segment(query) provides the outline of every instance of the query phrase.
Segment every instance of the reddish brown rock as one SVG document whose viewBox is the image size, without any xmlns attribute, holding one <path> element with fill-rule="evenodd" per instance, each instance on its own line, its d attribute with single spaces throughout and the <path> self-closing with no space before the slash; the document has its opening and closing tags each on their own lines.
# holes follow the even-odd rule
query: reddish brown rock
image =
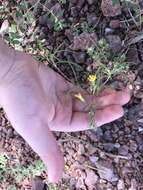
<svg viewBox="0 0 143 190">
<path fill-rule="evenodd" d="M 85 32 L 81 34 L 78 36 L 74 36 L 74 39 L 72 45 L 70 47 L 71 49 L 76 50 L 85 50 L 89 48 L 90 47 L 94 47 L 96 45 L 97 41 L 97 37 L 96 33 L 92 32 L 94 33 L 85 33 Z"/>
<path fill-rule="evenodd" d="M 110 22 L 110 26 L 112 29 L 116 29 L 120 27 L 120 21 L 116 19 L 115 20 L 111 20 Z"/>
<path fill-rule="evenodd" d="M 102 11 L 104 16 L 109 17 L 113 17 L 121 14 L 121 8 L 120 3 L 116 2 L 114 6 L 113 1 L 114 0 L 102 0 L 101 7 Z"/>
</svg>

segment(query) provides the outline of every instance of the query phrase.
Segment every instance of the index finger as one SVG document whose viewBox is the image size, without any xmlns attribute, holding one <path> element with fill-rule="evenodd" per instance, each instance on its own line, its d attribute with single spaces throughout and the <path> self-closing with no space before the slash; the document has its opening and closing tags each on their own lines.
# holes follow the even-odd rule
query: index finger
<svg viewBox="0 0 143 190">
<path fill-rule="evenodd" d="M 90 129 L 90 117 L 88 112 L 74 112 L 70 123 L 68 126 L 60 125 L 59 123 L 59 126 L 53 126 L 55 127 L 50 129 L 54 131 L 72 132 L 78 131 L 82 131 Z M 94 118 L 93 117 L 94 121 L 95 127 L 98 127 L 103 125 L 107 123 L 109 123 L 121 117 L 122 117 L 124 112 L 122 107 L 119 105 L 110 105 L 112 106 L 108 106 L 103 109 L 97 110 L 95 111 Z"/>
</svg>

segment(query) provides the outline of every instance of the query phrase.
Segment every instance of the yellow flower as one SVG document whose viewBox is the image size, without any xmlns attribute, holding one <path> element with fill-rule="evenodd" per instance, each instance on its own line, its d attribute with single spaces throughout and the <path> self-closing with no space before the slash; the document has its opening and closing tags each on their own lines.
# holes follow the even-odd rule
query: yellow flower
<svg viewBox="0 0 143 190">
<path fill-rule="evenodd" d="M 95 74 L 92 74 L 88 76 L 88 81 L 91 82 L 95 82 L 97 77 L 96 76 Z"/>
<path fill-rule="evenodd" d="M 81 94 L 82 93 L 77 93 L 79 94 L 76 94 L 73 96 L 82 102 L 85 102 L 85 100 Z"/>
</svg>

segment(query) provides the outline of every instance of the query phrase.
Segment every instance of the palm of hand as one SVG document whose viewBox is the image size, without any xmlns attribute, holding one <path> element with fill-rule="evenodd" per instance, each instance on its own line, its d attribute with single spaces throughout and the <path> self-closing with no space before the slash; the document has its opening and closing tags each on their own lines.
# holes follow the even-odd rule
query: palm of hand
<svg viewBox="0 0 143 190">
<path fill-rule="evenodd" d="M 0 102 L 7 114 L 13 126 L 29 144 L 40 156 L 48 167 L 48 173 L 51 181 L 57 181 L 61 177 L 63 168 L 63 159 L 55 140 L 50 130 L 61 131 L 75 131 L 88 129 L 88 125 L 89 121 L 88 114 L 90 110 L 90 106 L 93 101 L 96 102 L 97 108 L 95 115 L 96 126 L 99 126 L 112 121 L 122 116 L 123 114 L 122 105 L 128 102 L 130 96 L 125 92 L 116 92 L 113 90 L 106 90 L 98 97 L 91 96 L 82 91 L 85 99 L 85 104 L 74 98 L 73 93 L 79 91 L 73 86 L 67 82 L 60 76 L 50 69 L 43 65 L 40 65 L 29 56 L 21 53 L 16 53 L 15 62 L 13 66 L 4 78 L 4 81 L 1 86 Z"/>
</svg>

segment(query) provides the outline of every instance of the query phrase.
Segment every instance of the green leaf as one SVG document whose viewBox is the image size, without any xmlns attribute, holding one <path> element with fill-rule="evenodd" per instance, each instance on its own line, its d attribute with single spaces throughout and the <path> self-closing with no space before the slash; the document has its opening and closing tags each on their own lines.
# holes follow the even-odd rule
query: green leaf
<svg viewBox="0 0 143 190">
<path fill-rule="evenodd" d="M 112 0 L 113 7 L 114 6 L 116 5 L 119 4 L 119 0 Z"/>
<path fill-rule="evenodd" d="M 17 18 L 17 19 L 20 18 L 20 20 L 23 16 L 23 13 L 22 12 L 18 10 L 15 15 Z"/>
<path fill-rule="evenodd" d="M 66 0 L 59 0 L 57 1 L 61 4 L 66 4 Z"/>
<path fill-rule="evenodd" d="M 17 27 L 15 23 L 11 24 L 11 26 L 9 28 L 9 32 L 14 33 L 18 32 L 17 31 Z"/>
<path fill-rule="evenodd" d="M 17 190 L 16 186 L 15 185 L 11 185 L 7 187 L 7 190 Z"/>
<path fill-rule="evenodd" d="M 28 23 L 26 24 L 32 24 L 35 20 L 34 21 L 34 17 L 32 13 L 33 12 L 28 12 L 30 13 L 26 14 L 26 19 Z"/>
<path fill-rule="evenodd" d="M 13 45 L 17 45 L 21 43 L 17 40 L 15 38 L 14 40 L 13 38 L 12 43 Z"/>
<path fill-rule="evenodd" d="M 20 8 L 24 11 L 26 11 L 28 8 L 28 2 L 24 0 L 22 0 L 20 4 Z"/>
</svg>

